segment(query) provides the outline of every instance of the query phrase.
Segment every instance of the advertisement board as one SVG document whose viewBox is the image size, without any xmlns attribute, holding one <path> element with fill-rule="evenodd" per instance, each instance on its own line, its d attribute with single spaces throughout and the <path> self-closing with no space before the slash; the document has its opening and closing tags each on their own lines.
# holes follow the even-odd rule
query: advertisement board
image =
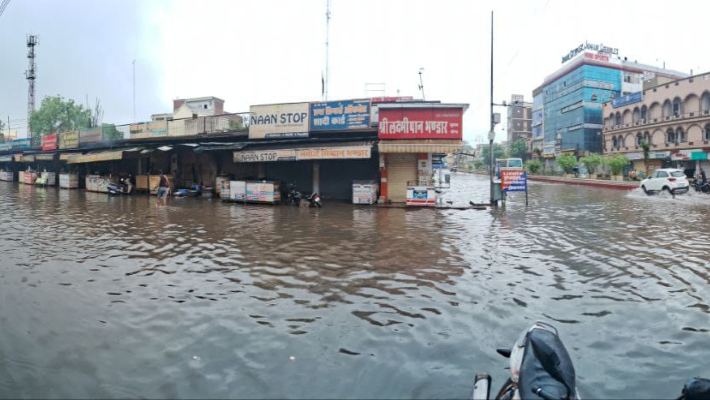
<svg viewBox="0 0 710 400">
<path fill-rule="evenodd" d="M 79 147 L 79 131 L 73 131 L 71 132 L 64 132 L 59 134 L 59 149 L 71 149 Z"/>
<path fill-rule="evenodd" d="M 0 143 L 0 151 L 8 151 L 12 149 L 12 145 L 10 142 L 6 142 L 4 143 Z"/>
<path fill-rule="evenodd" d="M 643 100 L 643 92 L 637 92 L 631 94 L 612 99 L 612 108 L 616 108 L 620 107 L 639 102 Z"/>
<path fill-rule="evenodd" d="M 70 189 L 79 188 L 79 176 L 76 174 L 59 174 L 59 184 L 60 188 Z"/>
<path fill-rule="evenodd" d="M 98 127 L 100 128 L 95 128 L 87 130 L 80 131 L 79 136 L 79 140 L 80 144 L 101 142 L 102 138 L 102 128 Z"/>
<path fill-rule="evenodd" d="M 362 100 L 357 100 L 335 101 L 315 103 L 311 103 L 310 108 L 311 119 L 310 128 L 311 132 L 366 129 L 370 129 L 370 100 L 366 99 Z"/>
<path fill-rule="evenodd" d="M 18 139 L 10 141 L 11 145 L 12 150 L 23 149 L 30 149 L 31 147 L 31 139 L 27 138 L 25 139 Z"/>
<path fill-rule="evenodd" d="M 308 137 L 309 125 L 309 103 L 290 103 L 288 104 L 264 105 L 254 105 L 250 107 L 250 116 L 249 139 L 291 138 L 304 137 Z"/>
<path fill-rule="evenodd" d="M 42 151 L 51 151 L 56 150 L 58 146 L 57 139 L 57 134 L 52 134 L 50 135 L 46 135 L 42 137 L 42 143 L 41 145 Z"/>
<path fill-rule="evenodd" d="M 229 181 L 229 199 L 236 201 L 246 201 L 246 181 Z"/>
<path fill-rule="evenodd" d="M 527 183 L 526 174 L 523 169 L 501 169 L 501 187 L 504 192 L 525 192 L 527 189 Z"/>
<path fill-rule="evenodd" d="M 379 117 L 378 138 L 383 139 L 439 139 L 462 140 L 462 122 L 463 108 L 440 108 L 432 107 L 430 108 L 380 108 Z"/>
<path fill-rule="evenodd" d="M 274 182 L 246 182 L 246 202 L 273 203 L 278 203 L 280 200 L 280 193 L 279 184 Z"/>
<path fill-rule="evenodd" d="M 707 154 L 703 150 L 697 149 L 693 149 L 691 150 L 678 150 L 672 153 L 670 157 L 672 161 L 680 161 L 701 160 L 707 160 Z"/>
</svg>

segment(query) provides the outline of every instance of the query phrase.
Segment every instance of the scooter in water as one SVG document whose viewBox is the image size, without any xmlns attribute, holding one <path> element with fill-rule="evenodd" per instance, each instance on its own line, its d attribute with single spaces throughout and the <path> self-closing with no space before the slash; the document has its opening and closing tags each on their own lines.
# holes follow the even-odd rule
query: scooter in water
<svg viewBox="0 0 710 400">
<path fill-rule="evenodd" d="M 134 186 L 129 179 L 121 178 L 118 183 L 110 183 L 107 187 L 109 194 L 114 195 L 129 195 L 133 193 Z"/>
<path fill-rule="evenodd" d="M 710 185 L 707 181 L 703 182 L 696 179 L 696 180 L 693 184 L 693 186 L 696 192 L 700 192 L 708 194 L 710 194 Z"/>
<path fill-rule="evenodd" d="M 576 377 L 574 367 L 566 350 L 559 337 L 557 329 L 545 322 L 537 321 L 529 328 L 522 332 L 512 349 L 504 348 L 497 349 L 498 353 L 510 359 L 510 376 L 500 389 L 495 398 L 509 400 L 517 399 L 576 400 L 580 399 L 576 384 Z M 489 400 L 491 377 L 487 374 L 477 374 L 475 380 L 471 398 Z"/>
<path fill-rule="evenodd" d="M 310 207 L 322 208 L 322 204 L 320 196 L 316 193 L 313 193 L 307 196 L 305 196 L 294 188 L 291 188 L 288 193 L 286 200 L 285 205 L 289 205 L 300 206 L 301 201 L 307 201 Z"/>
</svg>

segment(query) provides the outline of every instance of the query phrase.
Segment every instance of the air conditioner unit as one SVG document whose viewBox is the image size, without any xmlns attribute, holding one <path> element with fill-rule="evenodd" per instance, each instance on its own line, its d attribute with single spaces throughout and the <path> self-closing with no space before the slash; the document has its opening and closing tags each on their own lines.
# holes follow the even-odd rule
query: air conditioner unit
<svg viewBox="0 0 710 400">
<path fill-rule="evenodd" d="M 710 113 L 710 110 L 704 110 L 703 113 L 704 114 L 706 115 Z"/>
</svg>

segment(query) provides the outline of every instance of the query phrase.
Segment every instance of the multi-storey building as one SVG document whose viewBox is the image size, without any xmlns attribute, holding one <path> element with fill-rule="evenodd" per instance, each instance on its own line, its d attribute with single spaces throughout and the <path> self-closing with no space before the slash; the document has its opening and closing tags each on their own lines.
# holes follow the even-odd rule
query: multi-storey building
<svg viewBox="0 0 710 400">
<path fill-rule="evenodd" d="M 532 104 L 524 101 L 524 96 L 522 95 L 512 94 L 510 103 L 507 106 L 507 141 L 511 144 L 520 139 L 528 139 L 531 135 L 532 108 Z"/>
<path fill-rule="evenodd" d="M 571 152 L 579 155 L 602 151 L 602 104 L 616 98 L 643 90 L 643 82 L 648 79 L 677 79 L 689 76 L 683 73 L 633 62 L 618 57 L 618 49 L 586 43 L 576 48 L 563 58 L 563 67 L 545 79 L 543 83 L 533 91 L 534 109 L 543 115 L 541 119 L 533 117 L 533 126 L 541 126 L 532 134 L 538 143 L 542 132 L 543 157 L 552 158 L 563 152 Z"/>
<path fill-rule="evenodd" d="M 710 150 L 710 72 L 647 88 L 643 91 L 615 99 L 603 105 L 604 130 L 604 152 L 608 154 L 622 153 L 633 162 L 636 171 L 649 173 L 655 169 L 663 167 L 675 167 L 687 169 L 694 169 L 701 167 L 710 174 L 707 154 Z"/>
</svg>

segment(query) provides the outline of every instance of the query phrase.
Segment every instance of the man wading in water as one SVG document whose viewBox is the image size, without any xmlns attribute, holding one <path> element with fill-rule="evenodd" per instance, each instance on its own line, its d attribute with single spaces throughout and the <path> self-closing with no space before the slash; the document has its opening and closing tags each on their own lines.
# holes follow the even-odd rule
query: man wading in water
<svg viewBox="0 0 710 400">
<path fill-rule="evenodd" d="M 170 182 L 168 178 L 164 175 L 161 170 L 159 185 L 157 193 L 157 206 L 161 205 L 166 206 L 167 202 L 167 196 L 170 190 Z"/>
</svg>

